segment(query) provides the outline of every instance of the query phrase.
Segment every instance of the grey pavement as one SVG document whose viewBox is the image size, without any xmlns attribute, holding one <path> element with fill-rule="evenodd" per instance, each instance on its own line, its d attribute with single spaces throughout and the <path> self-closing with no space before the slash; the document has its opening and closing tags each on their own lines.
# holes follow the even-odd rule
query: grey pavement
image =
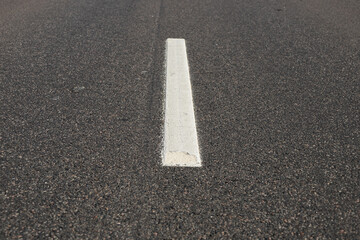
<svg viewBox="0 0 360 240">
<path fill-rule="evenodd" d="M 308 239 L 360 239 L 360 2 L 356 0 L 186 0 L 0 0 L 0 206 L 0 239 Z M 165 42 L 167 38 L 186 38 L 203 168 L 161 167 L 165 58 Z"/>
</svg>

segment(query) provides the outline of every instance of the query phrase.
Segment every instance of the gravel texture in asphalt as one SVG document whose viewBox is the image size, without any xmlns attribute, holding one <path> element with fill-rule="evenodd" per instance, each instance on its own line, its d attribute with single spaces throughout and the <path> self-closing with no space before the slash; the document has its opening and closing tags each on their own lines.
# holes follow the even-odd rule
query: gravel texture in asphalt
<svg viewBox="0 0 360 240">
<path fill-rule="evenodd" d="M 0 238 L 9 239 L 59 238 L 64 239 L 94 238 L 129 239 L 271 239 L 317 238 L 322 239 L 360 239 L 360 233 L 360 21 L 360 2 L 356 0 L 124 0 L 77 0 L 2 0 L 0 4 L 0 178 Z M 204 167 L 198 168 L 161 167 L 165 58 L 165 42 L 167 38 L 186 38 L 200 148 Z"/>
</svg>

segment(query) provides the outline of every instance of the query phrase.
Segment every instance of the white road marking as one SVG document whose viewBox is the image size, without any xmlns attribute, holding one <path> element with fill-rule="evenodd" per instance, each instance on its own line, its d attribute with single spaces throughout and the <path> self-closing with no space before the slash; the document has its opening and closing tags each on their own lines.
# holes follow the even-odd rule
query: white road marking
<svg viewBox="0 0 360 240">
<path fill-rule="evenodd" d="M 186 50 L 185 39 L 167 39 L 166 46 L 166 78 L 165 125 L 163 157 L 162 162 L 163 166 L 194 167 L 201 167 L 201 160 L 199 150 L 194 111 L 189 69 Z"/>
</svg>

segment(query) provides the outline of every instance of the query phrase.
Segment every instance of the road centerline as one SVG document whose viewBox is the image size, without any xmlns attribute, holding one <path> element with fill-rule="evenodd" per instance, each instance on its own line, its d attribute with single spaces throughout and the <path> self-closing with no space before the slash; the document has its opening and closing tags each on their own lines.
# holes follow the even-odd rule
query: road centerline
<svg viewBox="0 0 360 240">
<path fill-rule="evenodd" d="M 191 85 L 185 40 L 183 39 L 175 39 L 169 38 L 166 42 L 166 84 L 165 107 L 164 146 L 162 160 L 162 166 L 185 167 L 201 167 L 201 161 L 197 134 Z"/>
</svg>

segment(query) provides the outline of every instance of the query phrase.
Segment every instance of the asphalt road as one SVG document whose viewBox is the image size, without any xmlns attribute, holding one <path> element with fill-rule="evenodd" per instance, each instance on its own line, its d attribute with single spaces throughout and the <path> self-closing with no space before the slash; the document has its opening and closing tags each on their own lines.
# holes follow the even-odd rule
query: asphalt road
<svg viewBox="0 0 360 240">
<path fill-rule="evenodd" d="M 94 238 L 129 239 L 316 239 L 360 239 L 360 2 L 356 0 L 79 0 L 0 0 L 0 117 L 1 197 L 0 202 L 0 239 Z M 167 38 L 186 38 L 203 168 L 161 167 L 161 153 L 163 133 L 163 118 L 165 43 Z"/>
</svg>

